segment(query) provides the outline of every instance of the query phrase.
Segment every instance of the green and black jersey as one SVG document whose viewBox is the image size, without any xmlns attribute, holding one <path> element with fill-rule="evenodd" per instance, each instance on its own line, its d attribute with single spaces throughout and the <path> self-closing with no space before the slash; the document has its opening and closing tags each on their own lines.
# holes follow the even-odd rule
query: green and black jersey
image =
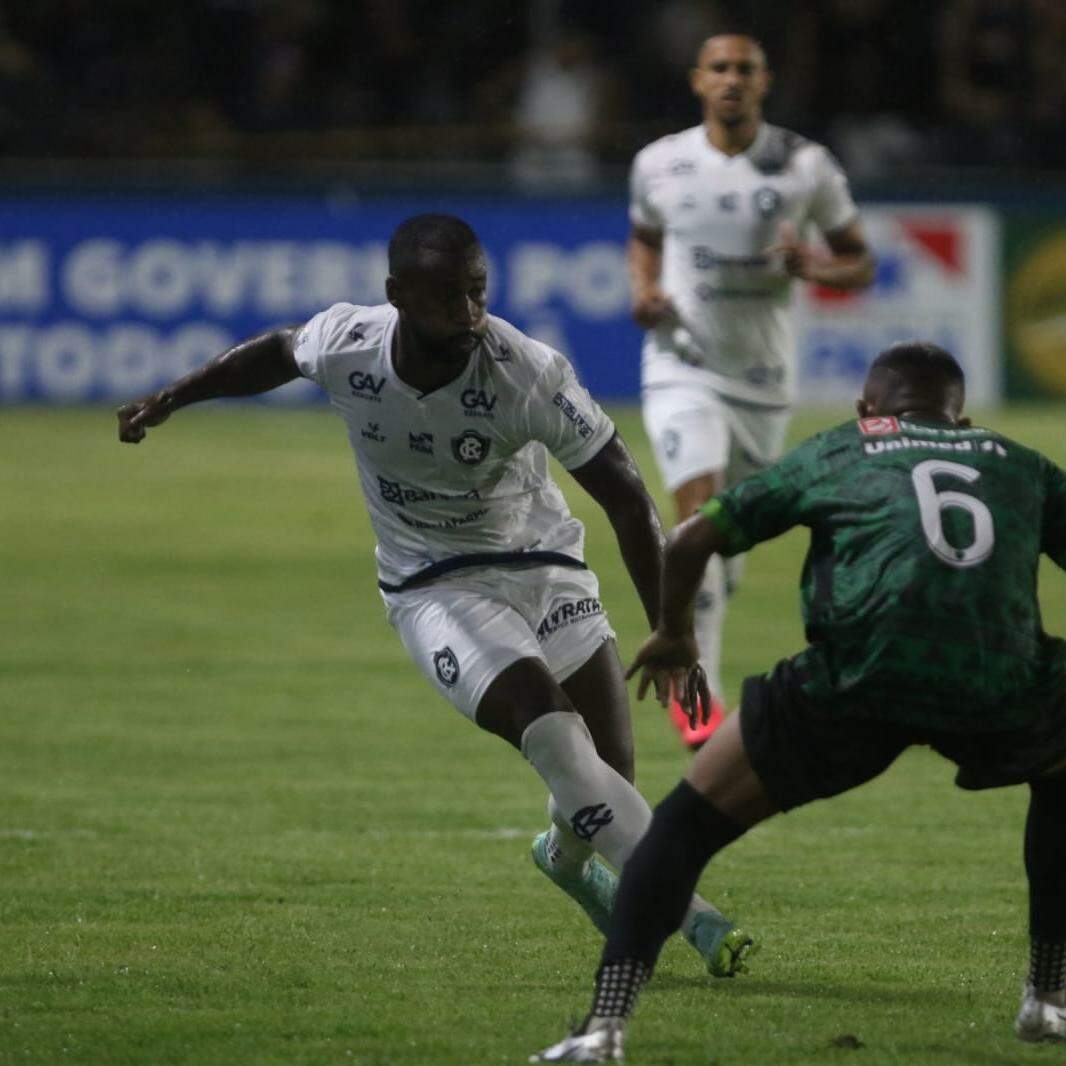
<svg viewBox="0 0 1066 1066">
<path fill-rule="evenodd" d="M 811 438 L 774 465 L 711 500 L 702 510 L 727 537 L 731 555 L 801 524 L 812 531 L 801 582 L 803 616 L 810 645 L 795 661 L 808 696 L 828 710 L 890 719 L 936 729 L 1001 729 L 1026 726 L 1038 709 L 1066 687 L 1066 644 L 1043 633 L 1037 597 L 1038 560 L 1043 551 L 1066 570 L 1066 474 L 1040 454 L 984 428 L 958 428 L 942 423 L 881 417 L 849 422 Z"/>
</svg>

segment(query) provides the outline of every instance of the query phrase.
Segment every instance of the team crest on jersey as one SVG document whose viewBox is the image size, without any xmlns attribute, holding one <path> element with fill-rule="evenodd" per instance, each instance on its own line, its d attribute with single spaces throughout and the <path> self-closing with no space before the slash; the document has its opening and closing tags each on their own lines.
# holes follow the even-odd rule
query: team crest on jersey
<svg viewBox="0 0 1066 1066">
<path fill-rule="evenodd" d="M 446 686 L 451 687 L 456 684 L 460 676 L 460 669 L 456 657 L 448 646 L 432 654 L 433 662 L 436 675 L 441 683 Z"/>
<path fill-rule="evenodd" d="M 467 430 L 452 439 L 451 444 L 454 457 L 461 463 L 465 465 L 479 465 L 488 455 L 491 443 L 489 439 L 473 430 Z"/>
<path fill-rule="evenodd" d="M 357 324 L 350 329 L 349 328 L 347 335 L 350 341 L 354 342 L 364 340 L 364 335 L 361 331 L 362 327 L 358 324 Z"/>
<path fill-rule="evenodd" d="M 756 190 L 753 195 L 754 206 L 762 218 L 769 218 L 778 212 L 781 206 L 782 200 L 781 194 L 775 188 L 764 186 Z"/>
<path fill-rule="evenodd" d="M 857 422 L 863 436 L 896 434 L 900 432 L 900 426 L 897 418 L 893 416 L 879 416 L 861 419 Z"/>
</svg>

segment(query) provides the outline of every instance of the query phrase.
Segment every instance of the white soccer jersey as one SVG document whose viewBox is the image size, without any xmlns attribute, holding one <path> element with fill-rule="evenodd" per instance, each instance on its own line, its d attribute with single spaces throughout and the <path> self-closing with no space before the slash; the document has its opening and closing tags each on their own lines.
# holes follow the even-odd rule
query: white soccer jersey
<svg viewBox="0 0 1066 1066">
<path fill-rule="evenodd" d="M 426 395 L 399 379 L 392 366 L 391 345 L 399 314 L 389 305 L 363 307 L 339 303 L 313 317 L 296 335 L 295 356 L 301 373 L 321 385 L 345 421 L 377 542 L 379 585 L 390 592 L 465 566 L 520 562 L 583 563 L 583 526 L 571 514 L 548 470 L 548 450 L 569 470 L 589 462 L 614 435 L 614 425 L 577 380 L 571 364 L 562 355 L 492 315 L 486 335 L 457 379 Z"/>
<path fill-rule="evenodd" d="M 858 215 L 845 176 L 825 148 L 796 134 L 764 123 L 749 149 L 731 158 L 711 145 L 701 125 L 655 141 L 636 155 L 631 174 L 630 220 L 636 225 L 663 233 L 662 286 L 673 302 L 679 316 L 648 332 L 643 349 L 642 378 L 645 389 L 671 384 L 708 383 L 722 394 L 751 403 L 773 406 L 790 403 L 795 391 L 794 340 L 790 311 L 791 285 L 780 258 L 767 256 L 764 251 L 776 242 L 779 223 L 789 219 L 801 234 L 811 222 L 825 234 L 849 223 Z"/>
</svg>

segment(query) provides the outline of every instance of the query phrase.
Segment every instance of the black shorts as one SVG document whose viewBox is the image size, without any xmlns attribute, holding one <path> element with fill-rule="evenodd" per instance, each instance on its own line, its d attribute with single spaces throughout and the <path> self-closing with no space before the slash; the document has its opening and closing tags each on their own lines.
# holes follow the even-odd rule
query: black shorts
<svg viewBox="0 0 1066 1066">
<path fill-rule="evenodd" d="M 791 660 L 782 660 L 768 676 L 753 676 L 744 681 L 740 708 L 742 737 L 752 766 L 777 808 L 785 811 L 816 799 L 833 796 L 859 786 L 882 773 L 907 747 L 927 745 L 959 766 L 955 784 L 964 789 L 985 789 L 1029 782 L 1066 758 L 1066 696 L 1046 708 L 1033 728 L 966 733 L 924 729 L 911 725 L 829 711 L 816 706 L 802 690 L 798 673 Z"/>
</svg>

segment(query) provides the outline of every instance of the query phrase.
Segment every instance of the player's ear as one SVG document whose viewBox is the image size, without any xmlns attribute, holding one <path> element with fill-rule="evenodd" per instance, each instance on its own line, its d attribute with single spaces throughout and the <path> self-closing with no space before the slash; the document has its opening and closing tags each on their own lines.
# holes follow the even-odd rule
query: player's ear
<svg viewBox="0 0 1066 1066">
<path fill-rule="evenodd" d="M 402 302 L 402 287 L 398 279 L 391 275 L 386 278 L 385 288 L 387 301 L 399 310 Z"/>
<path fill-rule="evenodd" d="M 870 410 L 868 402 L 863 398 L 859 398 L 856 402 L 856 410 L 860 418 L 864 418 L 869 417 L 869 410 Z"/>
<path fill-rule="evenodd" d="M 689 80 L 690 88 L 695 96 L 702 99 L 702 95 L 700 87 L 700 83 L 702 72 L 701 68 L 694 67 L 689 70 Z"/>
</svg>

